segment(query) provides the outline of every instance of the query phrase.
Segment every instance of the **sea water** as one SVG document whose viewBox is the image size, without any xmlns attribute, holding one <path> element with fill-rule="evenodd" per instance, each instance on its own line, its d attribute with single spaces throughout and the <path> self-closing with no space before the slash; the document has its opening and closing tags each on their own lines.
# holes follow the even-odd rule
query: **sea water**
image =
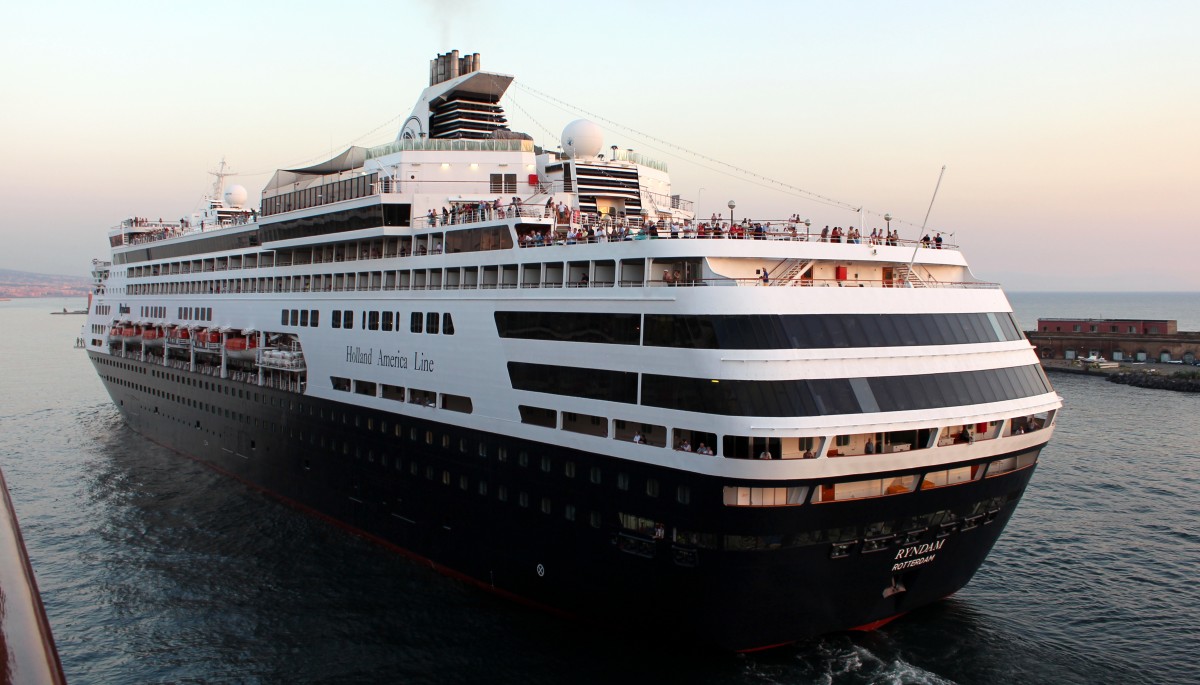
<svg viewBox="0 0 1200 685">
<path fill-rule="evenodd" d="M 1023 500 L 997 546 L 970 584 L 956 595 L 870 633 L 833 635 L 764 653 L 743 656 L 690 649 L 642 629 L 635 617 L 619 632 L 597 630 L 524 608 L 449 578 L 279 502 L 149 441 L 125 428 L 82 351 L 71 347 L 85 317 L 48 315 L 83 303 L 59 300 L 1 302 L 0 467 L 5 471 L 68 680 L 73 683 L 607 683 L 1200 683 L 1195 657 L 1200 558 L 1200 395 L 1138 389 L 1088 377 L 1050 376 L 1067 405 Z M 1016 294 L 1010 297 L 1025 329 L 1042 316 L 1177 318 L 1183 330 L 1200 330 L 1200 296 L 1169 294 L 1131 296 Z"/>
</svg>

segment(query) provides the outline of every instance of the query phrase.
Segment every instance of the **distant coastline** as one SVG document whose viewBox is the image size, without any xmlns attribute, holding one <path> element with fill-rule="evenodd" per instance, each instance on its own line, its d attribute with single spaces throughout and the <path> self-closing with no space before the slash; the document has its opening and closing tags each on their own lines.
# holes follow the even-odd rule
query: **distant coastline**
<svg viewBox="0 0 1200 685">
<path fill-rule="evenodd" d="M 0 299 L 63 297 L 86 297 L 91 289 L 91 281 L 88 277 L 35 273 L 4 269 L 0 269 Z"/>
</svg>

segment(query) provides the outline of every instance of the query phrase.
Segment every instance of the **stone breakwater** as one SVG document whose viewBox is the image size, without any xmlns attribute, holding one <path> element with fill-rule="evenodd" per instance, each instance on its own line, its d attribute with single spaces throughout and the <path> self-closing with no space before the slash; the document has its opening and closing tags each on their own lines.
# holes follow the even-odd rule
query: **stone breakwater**
<svg viewBox="0 0 1200 685">
<path fill-rule="evenodd" d="M 1144 373 L 1120 373 L 1107 376 L 1107 381 L 1145 388 L 1171 390 L 1183 392 L 1200 392 L 1200 375 L 1180 374 L 1170 376 Z"/>
</svg>

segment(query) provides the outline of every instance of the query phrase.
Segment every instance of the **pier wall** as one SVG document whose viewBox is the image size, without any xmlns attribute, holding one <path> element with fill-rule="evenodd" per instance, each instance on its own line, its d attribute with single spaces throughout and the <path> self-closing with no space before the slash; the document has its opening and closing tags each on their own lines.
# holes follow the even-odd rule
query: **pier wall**
<svg viewBox="0 0 1200 685">
<path fill-rule="evenodd" d="M 1062 333 L 1027 331 L 1026 336 L 1037 349 L 1038 356 L 1043 359 L 1069 359 L 1100 355 L 1112 361 L 1148 361 L 1152 362 L 1179 361 L 1190 363 L 1200 359 L 1200 332 L 1178 332 L 1171 334 L 1137 334 L 1073 332 Z"/>
</svg>

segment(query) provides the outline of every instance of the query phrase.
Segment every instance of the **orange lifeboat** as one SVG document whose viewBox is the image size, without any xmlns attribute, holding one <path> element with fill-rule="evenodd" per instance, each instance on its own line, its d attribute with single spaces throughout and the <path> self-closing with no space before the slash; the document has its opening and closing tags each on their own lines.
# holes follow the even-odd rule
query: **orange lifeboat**
<svg viewBox="0 0 1200 685">
<path fill-rule="evenodd" d="M 199 350 L 204 350 L 218 352 L 221 347 L 221 333 L 217 330 L 207 330 L 196 334 L 194 346 Z"/>
<path fill-rule="evenodd" d="M 148 347 L 156 347 L 164 345 L 165 334 L 161 329 L 153 327 L 147 327 L 142 334 L 142 340 L 144 345 Z"/>
<path fill-rule="evenodd" d="M 254 360 L 258 342 L 256 336 L 250 337 L 231 337 L 226 340 L 225 346 L 228 356 L 235 359 L 245 359 Z"/>
</svg>

